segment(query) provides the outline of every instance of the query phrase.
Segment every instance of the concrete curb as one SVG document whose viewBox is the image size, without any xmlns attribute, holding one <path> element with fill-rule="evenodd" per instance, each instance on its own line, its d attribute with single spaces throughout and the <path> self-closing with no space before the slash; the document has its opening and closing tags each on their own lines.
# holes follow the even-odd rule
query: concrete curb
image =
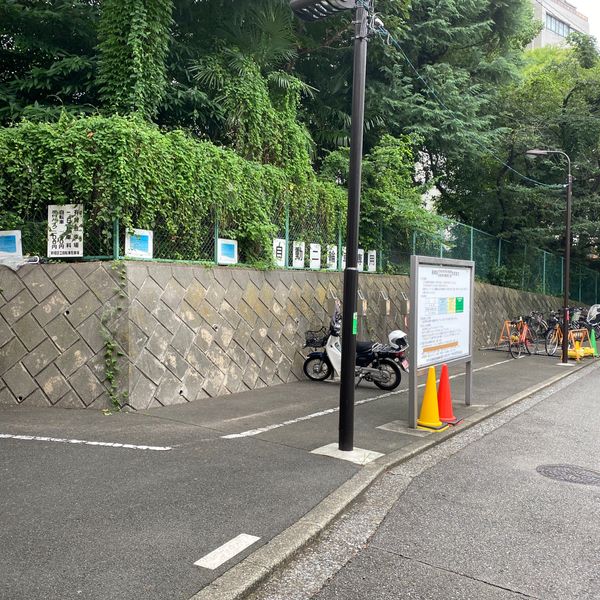
<svg viewBox="0 0 600 600">
<path fill-rule="evenodd" d="M 576 373 L 598 361 L 592 361 L 562 373 L 542 383 L 528 388 L 464 419 L 462 426 L 450 429 L 436 435 L 433 439 L 421 438 L 399 450 L 364 466 L 360 471 L 334 491 L 298 521 L 240 562 L 193 596 L 189 600 L 242 600 L 259 587 L 273 572 L 287 563 L 298 552 L 314 540 L 353 503 L 386 471 L 440 444 L 448 439 L 486 419 Z"/>
</svg>

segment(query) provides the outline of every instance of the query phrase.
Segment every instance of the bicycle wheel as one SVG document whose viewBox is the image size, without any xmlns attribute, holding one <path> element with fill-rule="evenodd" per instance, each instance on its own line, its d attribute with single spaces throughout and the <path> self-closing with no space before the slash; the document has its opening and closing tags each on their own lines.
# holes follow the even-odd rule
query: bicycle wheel
<svg viewBox="0 0 600 600">
<path fill-rule="evenodd" d="M 526 352 L 530 355 L 537 355 L 539 347 L 537 334 L 528 329 L 525 336 L 524 344 Z"/>
<path fill-rule="evenodd" d="M 545 346 L 546 352 L 548 356 L 553 356 L 555 355 L 559 345 L 559 337 L 558 328 L 549 330 L 545 338 Z"/>
<path fill-rule="evenodd" d="M 522 350 L 522 346 L 520 337 L 520 333 L 517 328 L 511 328 L 509 332 L 509 352 L 514 359 L 520 358 Z"/>
</svg>

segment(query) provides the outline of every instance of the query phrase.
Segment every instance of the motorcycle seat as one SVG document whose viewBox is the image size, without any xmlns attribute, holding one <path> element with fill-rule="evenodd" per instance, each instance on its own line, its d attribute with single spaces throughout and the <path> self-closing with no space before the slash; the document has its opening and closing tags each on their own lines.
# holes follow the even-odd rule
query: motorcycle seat
<svg viewBox="0 0 600 600">
<path fill-rule="evenodd" d="M 370 352 L 373 346 L 373 342 L 357 342 L 356 344 L 356 348 L 357 354 L 364 354 Z"/>
</svg>

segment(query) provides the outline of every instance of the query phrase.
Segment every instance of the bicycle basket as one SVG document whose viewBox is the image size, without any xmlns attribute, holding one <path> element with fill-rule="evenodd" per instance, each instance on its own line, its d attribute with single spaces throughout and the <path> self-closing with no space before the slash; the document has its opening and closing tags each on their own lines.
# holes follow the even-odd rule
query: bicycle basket
<svg viewBox="0 0 600 600">
<path fill-rule="evenodd" d="M 316 348 L 325 346 L 328 337 L 326 328 L 322 327 L 321 329 L 314 331 L 305 331 L 305 347 L 311 347 Z"/>
</svg>

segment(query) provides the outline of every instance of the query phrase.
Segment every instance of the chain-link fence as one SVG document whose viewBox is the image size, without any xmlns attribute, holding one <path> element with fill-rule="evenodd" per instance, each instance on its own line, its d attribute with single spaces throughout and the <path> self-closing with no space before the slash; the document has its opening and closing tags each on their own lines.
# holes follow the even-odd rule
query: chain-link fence
<svg viewBox="0 0 600 600">
<path fill-rule="evenodd" d="M 254 230 L 240 235 L 242 215 L 220 215 L 217 210 L 209 211 L 207 216 L 194 224 L 194 235 L 189 235 L 184 226 L 172 230 L 164 223 L 156 223 L 153 232 L 153 259 L 217 263 L 217 239 L 230 237 L 232 230 L 238 231 L 239 262 L 251 264 L 268 264 L 271 260 L 284 268 L 314 268 L 343 270 L 345 254 L 345 214 L 341 211 L 329 214 L 321 210 L 318 203 L 296 210 L 283 200 L 274 203 L 264 220 L 259 236 Z M 364 267 L 367 271 L 367 252 L 376 251 L 376 268 L 378 272 L 405 274 L 409 272 L 410 256 L 414 254 L 471 260 L 476 263 L 476 276 L 479 280 L 497 285 L 557 296 L 563 295 L 564 257 L 527 245 L 518 245 L 457 222 L 448 221 L 443 230 L 437 233 L 414 230 L 388 231 L 378 224 L 371 224 L 361 232 L 361 246 L 364 251 Z M 116 221 L 110 226 L 99 225 L 84 221 L 83 260 L 106 260 L 124 258 L 126 228 Z M 570 296 L 574 300 L 587 304 L 600 303 L 599 272 L 576 263 L 571 265 Z M 47 252 L 47 221 L 30 221 L 21 225 L 23 254 L 45 257 Z M 280 240 L 280 255 L 275 257 L 274 240 Z M 319 257 L 320 261 L 310 261 Z"/>
</svg>

